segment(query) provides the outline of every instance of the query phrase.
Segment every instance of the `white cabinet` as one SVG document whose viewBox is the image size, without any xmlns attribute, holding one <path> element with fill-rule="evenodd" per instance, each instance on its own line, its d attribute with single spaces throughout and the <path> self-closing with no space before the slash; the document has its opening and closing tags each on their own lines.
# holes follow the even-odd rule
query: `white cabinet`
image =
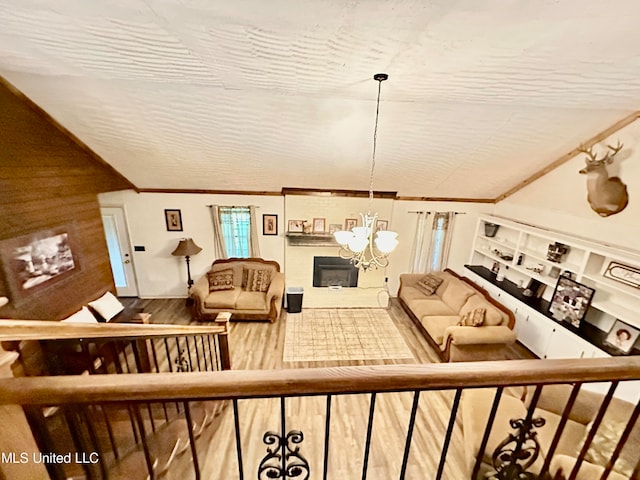
<svg viewBox="0 0 640 480">
<path fill-rule="evenodd" d="M 552 359 L 567 358 L 588 358 L 594 356 L 594 346 L 563 327 L 559 325 L 554 327 L 550 340 L 545 353 L 544 358 Z"/>
<path fill-rule="evenodd" d="M 531 351 L 540 358 L 545 358 L 548 346 L 553 334 L 553 327 L 546 318 L 539 314 L 531 314 L 527 313 L 524 321 L 521 325 L 521 334 L 518 334 L 518 339 Z M 526 315 L 523 311 L 519 319 L 521 319 Z"/>
</svg>

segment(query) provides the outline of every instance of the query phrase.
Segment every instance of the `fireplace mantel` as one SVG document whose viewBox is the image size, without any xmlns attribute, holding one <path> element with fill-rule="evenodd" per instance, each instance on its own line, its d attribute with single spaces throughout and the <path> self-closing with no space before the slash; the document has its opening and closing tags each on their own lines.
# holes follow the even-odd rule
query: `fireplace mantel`
<svg viewBox="0 0 640 480">
<path fill-rule="evenodd" d="M 336 246 L 339 244 L 335 241 L 335 237 L 331 234 L 309 233 L 297 233 L 287 232 L 286 236 L 290 245 L 293 246 Z"/>
</svg>

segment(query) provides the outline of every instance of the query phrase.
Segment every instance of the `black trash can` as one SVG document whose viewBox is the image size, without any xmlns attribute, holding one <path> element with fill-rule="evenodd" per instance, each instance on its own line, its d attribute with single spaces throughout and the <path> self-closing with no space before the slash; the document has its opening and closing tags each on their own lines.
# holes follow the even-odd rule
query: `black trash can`
<svg viewBox="0 0 640 480">
<path fill-rule="evenodd" d="M 290 313 L 300 313 L 302 309 L 303 287 L 287 287 L 286 291 L 287 307 L 287 311 Z"/>
</svg>

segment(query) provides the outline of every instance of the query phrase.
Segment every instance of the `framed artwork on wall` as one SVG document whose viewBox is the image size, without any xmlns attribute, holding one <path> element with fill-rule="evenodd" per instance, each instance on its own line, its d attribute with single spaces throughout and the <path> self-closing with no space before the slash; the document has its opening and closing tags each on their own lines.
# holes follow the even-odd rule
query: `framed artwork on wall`
<svg viewBox="0 0 640 480">
<path fill-rule="evenodd" d="M 346 218 L 345 221 L 345 230 L 347 230 L 348 231 L 357 226 L 358 222 L 357 218 Z"/>
<path fill-rule="evenodd" d="M 329 224 L 329 233 L 332 234 L 338 231 L 342 230 L 342 224 Z"/>
<path fill-rule="evenodd" d="M 74 231 L 71 225 L 67 225 L 41 231 L 22 236 L 4 240 L 0 244 L 0 257 L 3 267 L 7 285 L 11 294 L 11 302 L 17 304 L 31 296 L 79 272 L 80 268 L 77 249 L 74 245 Z"/>
<path fill-rule="evenodd" d="M 263 214 L 263 235 L 278 235 L 277 220 L 277 214 Z"/>
<path fill-rule="evenodd" d="M 388 221 L 386 220 L 377 220 L 376 222 L 376 226 L 375 231 L 388 230 Z"/>
<path fill-rule="evenodd" d="M 183 231 L 182 221 L 181 216 L 181 211 L 178 209 L 165 209 L 165 219 L 167 231 Z"/>
</svg>

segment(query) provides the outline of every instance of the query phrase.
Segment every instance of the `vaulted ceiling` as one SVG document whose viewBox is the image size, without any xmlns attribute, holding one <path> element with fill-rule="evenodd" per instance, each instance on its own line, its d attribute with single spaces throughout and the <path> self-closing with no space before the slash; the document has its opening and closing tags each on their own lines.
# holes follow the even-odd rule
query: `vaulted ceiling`
<svg viewBox="0 0 640 480">
<path fill-rule="evenodd" d="M 278 191 L 283 187 L 334 189 L 368 189 L 377 88 L 372 76 L 379 71 L 390 75 L 382 85 L 375 178 L 375 190 L 397 191 L 402 196 L 494 198 L 589 138 L 637 109 L 640 96 L 640 3 L 636 0 L 489 0 L 379 0 L 233 0 L 145 0 L 88 1 L 84 0 L 0 0 L 0 73 L 139 188 Z"/>
</svg>

